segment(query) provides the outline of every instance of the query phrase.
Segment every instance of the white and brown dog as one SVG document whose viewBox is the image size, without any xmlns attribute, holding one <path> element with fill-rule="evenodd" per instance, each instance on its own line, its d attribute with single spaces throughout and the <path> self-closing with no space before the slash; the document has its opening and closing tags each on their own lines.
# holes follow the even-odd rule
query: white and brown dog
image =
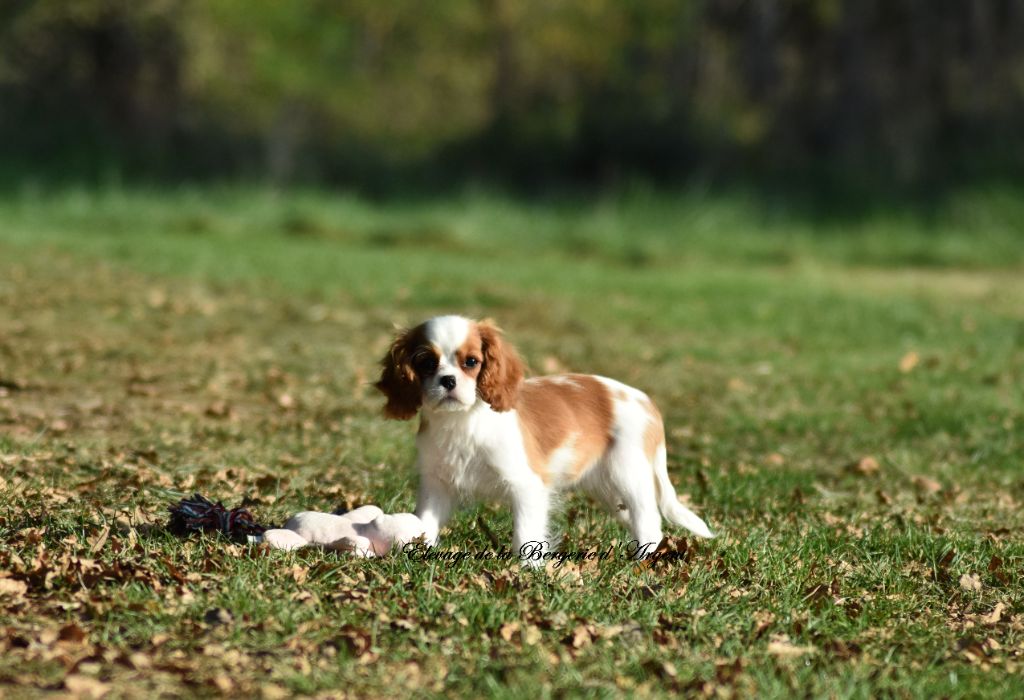
<svg viewBox="0 0 1024 700">
<path fill-rule="evenodd" d="M 577 374 L 524 378 L 523 363 L 491 321 L 476 322 L 459 316 L 440 316 L 399 334 L 382 362 L 382 373 L 376 387 L 386 395 L 385 415 L 405 421 L 420 413 L 417 464 L 420 482 L 416 515 L 421 519 L 428 542 L 434 543 L 457 502 L 468 497 L 501 499 L 513 507 L 515 552 L 529 542 L 547 542 L 549 514 L 553 495 L 563 488 L 578 486 L 596 498 L 626 526 L 640 545 L 662 541 L 662 517 L 703 537 L 713 537 L 705 522 L 679 502 L 667 472 L 664 430 L 660 413 L 649 397 L 638 390 L 605 377 Z"/>
</svg>

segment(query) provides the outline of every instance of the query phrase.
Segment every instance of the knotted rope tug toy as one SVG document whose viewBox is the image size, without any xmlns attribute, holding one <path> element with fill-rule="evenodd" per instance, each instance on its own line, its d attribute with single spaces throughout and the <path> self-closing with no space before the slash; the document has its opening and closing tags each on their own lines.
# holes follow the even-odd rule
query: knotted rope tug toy
<svg viewBox="0 0 1024 700">
<path fill-rule="evenodd" d="M 169 507 L 170 517 L 168 528 L 171 532 L 179 536 L 184 536 L 194 532 L 219 532 L 237 541 L 252 541 L 262 535 L 269 528 L 256 522 L 254 516 L 246 509 L 241 507 L 228 510 L 220 501 L 215 503 L 197 493 L 190 499 L 183 499 L 176 504 Z"/>
</svg>

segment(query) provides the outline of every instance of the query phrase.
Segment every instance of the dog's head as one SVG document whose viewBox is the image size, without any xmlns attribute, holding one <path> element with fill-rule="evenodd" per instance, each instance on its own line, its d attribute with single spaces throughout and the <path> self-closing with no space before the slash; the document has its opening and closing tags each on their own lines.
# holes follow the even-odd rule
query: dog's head
<svg viewBox="0 0 1024 700">
<path fill-rule="evenodd" d="M 496 411 L 506 411 L 513 408 L 524 373 L 523 365 L 514 348 L 505 341 L 499 329 L 490 321 L 473 321 L 460 316 L 439 316 L 398 334 L 382 361 L 381 378 L 375 385 L 387 398 L 385 413 L 388 417 L 403 420 L 412 418 L 421 408 L 428 412 L 447 412 L 466 411 L 482 401 Z"/>
</svg>

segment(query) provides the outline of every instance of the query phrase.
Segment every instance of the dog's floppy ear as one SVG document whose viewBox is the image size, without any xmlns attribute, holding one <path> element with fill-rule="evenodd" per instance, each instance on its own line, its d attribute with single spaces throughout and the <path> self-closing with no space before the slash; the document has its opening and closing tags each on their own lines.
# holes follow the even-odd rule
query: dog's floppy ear
<svg viewBox="0 0 1024 700">
<path fill-rule="evenodd" d="M 418 411 L 422 402 L 422 395 L 420 383 L 413 366 L 413 359 L 419 337 L 418 329 L 411 329 L 400 332 L 393 342 L 388 352 L 381 361 L 381 376 L 374 386 L 385 395 L 387 400 L 384 410 L 385 416 L 392 419 L 405 420 L 413 418 Z"/>
<path fill-rule="evenodd" d="M 482 343 L 483 362 L 477 381 L 477 389 L 480 397 L 490 405 L 493 410 L 501 412 L 514 408 L 520 385 L 524 376 L 524 366 L 515 349 L 505 341 L 499 328 L 489 320 L 478 322 L 478 330 Z"/>
</svg>

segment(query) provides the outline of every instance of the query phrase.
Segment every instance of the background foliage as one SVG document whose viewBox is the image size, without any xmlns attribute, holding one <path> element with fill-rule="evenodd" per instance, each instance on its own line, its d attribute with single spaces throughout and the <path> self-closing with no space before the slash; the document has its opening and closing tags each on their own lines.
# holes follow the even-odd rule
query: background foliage
<svg viewBox="0 0 1024 700">
<path fill-rule="evenodd" d="M 421 186 L 444 179 L 484 178 L 529 185 L 553 182 L 616 183 L 624 178 L 717 177 L 939 185 L 985 175 L 1019 174 L 1024 145 L 1017 127 L 1024 115 L 1024 5 L 1016 0 L 969 0 L 925 3 L 906 0 L 656 0 L 641 3 L 606 0 L 437 0 L 430 2 L 219 0 L 11 0 L 0 7 L 0 132 L 20 173 L 28 166 L 52 176 L 260 176 L 275 180 L 331 181 L 374 187 L 406 181 Z"/>
</svg>

